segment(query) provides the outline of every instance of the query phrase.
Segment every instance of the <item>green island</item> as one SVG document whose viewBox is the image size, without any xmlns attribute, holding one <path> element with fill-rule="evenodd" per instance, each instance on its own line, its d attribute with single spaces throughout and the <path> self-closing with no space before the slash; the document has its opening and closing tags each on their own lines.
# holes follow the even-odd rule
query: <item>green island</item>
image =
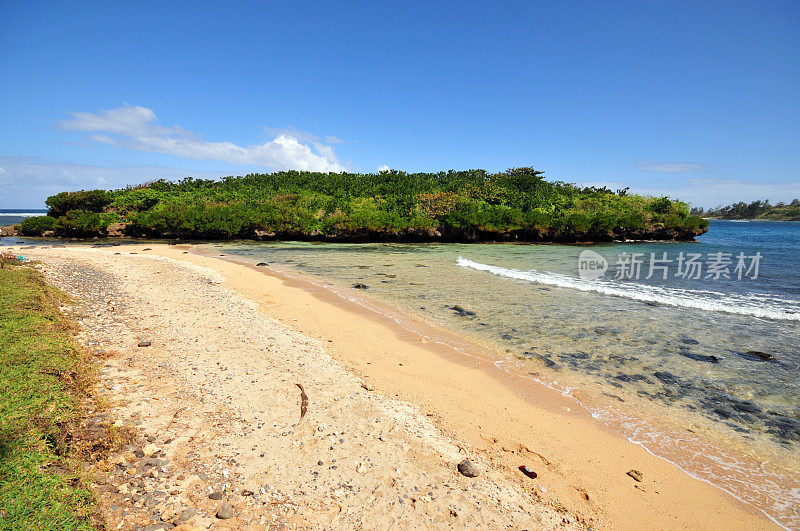
<svg viewBox="0 0 800 531">
<path fill-rule="evenodd" d="M 160 180 L 112 191 L 96 190 L 60 193 L 48 198 L 49 215 L 29 218 L 21 224 L 22 235 L 51 235 L 77 237 L 108 236 L 203 239 L 255 239 L 312 240 L 354 242 L 407 241 L 489 242 L 498 241 L 543 242 L 582 242 L 638 239 L 690 240 L 706 231 L 709 222 L 691 213 L 687 204 L 667 197 L 645 197 L 631 194 L 625 189 L 617 191 L 544 180 L 543 172 L 526 166 L 492 174 L 482 170 L 412 173 L 394 170 L 377 173 L 327 173 L 287 171 L 210 180 L 188 178 L 175 182 Z"/>
<path fill-rule="evenodd" d="M 789 203 L 780 202 L 774 205 L 770 204 L 769 200 L 759 201 L 755 201 L 751 203 L 739 202 L 726 206 L 708 210 L 692 208 L 692 214 L 706 218 L 734 220 L 761 220 L 784 221 L 800 221 L 800 199 L 795 199 Z"/>
</svg>

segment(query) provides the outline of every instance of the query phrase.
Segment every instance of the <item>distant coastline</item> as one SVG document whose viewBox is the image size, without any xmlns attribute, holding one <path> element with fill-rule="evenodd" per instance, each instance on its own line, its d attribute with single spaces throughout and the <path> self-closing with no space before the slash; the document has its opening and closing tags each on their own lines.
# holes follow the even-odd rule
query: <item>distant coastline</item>
<svg viewBox="0 0 800 531">
<path fill-rule="evenodd" d="M 699 216 L 705 219 L 738 220 L 781 221 L 800 221 L 800 199 L 795 199 L 789 203 L 780 202 L 774 205 L 770 204 L 769 200 L 757 201 L 750 203 L 739 202 L 727 206 L 706 210 L 695 208 L 691 209 L 692 214 Z"/>
</svg>

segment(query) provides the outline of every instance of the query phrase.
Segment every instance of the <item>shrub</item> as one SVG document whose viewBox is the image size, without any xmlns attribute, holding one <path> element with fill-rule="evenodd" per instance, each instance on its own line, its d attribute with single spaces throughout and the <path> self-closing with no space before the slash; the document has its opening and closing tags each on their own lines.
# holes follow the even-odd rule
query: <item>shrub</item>
<svg viewBox="0 0 800 531">
<path fill-rule="evenodd" d="M 76 210 L 81 210 L 91 212 L 103 212 L 106 207 L 111 204 L 113 198 L 111 194 L 103 190 L 92 190 L 88 191 L 65 192 L 49 197 L 45 202 L 49 208 L 48 215 L 57 218 L 66 215 L 69 211 Z"/>
<path fill-rule="evenodd" d="M 122 219 L 118 215 L 111 213 L 100 213 L 82 210 L 70 210 L 65 215 L 58 218 L 56 231 L 61 234 L 69 236 L 87 237 L 88 236 L 102 236 L 107 234 L 107 227 L 112 223 L 118 222 Z"/>
<path fill-rule="evenodd" d="M 20 233 L 27 236 L 41 236 L 46 231 L 54 231 L 57 226 L 57 221 L 55 218 L 48 216 L 33 216 L 35 217 L 30 217 L 23 220 L 20 226 Z"/>
</svg>

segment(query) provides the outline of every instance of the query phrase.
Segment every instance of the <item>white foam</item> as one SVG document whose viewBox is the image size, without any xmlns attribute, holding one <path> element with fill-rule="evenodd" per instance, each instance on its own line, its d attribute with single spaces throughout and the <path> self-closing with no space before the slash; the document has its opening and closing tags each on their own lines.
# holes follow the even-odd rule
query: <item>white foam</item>
<svg viewBox="0 0 800 531">
<path fill-rule="evenodd" d="M 750 294 L 740 297 L 709 291 L 668 288 L 632 283 L 624 283 L 601 279 L 591 280 L 584 280 L 557 273 L 532 271 L 524 271 L 479 263 L 459 256 L 457 262 L 459 266 L 487 272 L 498 276 L 590 292 L 673 306 L 692 308 L 701 310 L 737 314 L 769 319 L 800 321 L 800 306 L 797 302 L 783 300 L 786 306 L 776 305 L 755 294 Z M 779 300 L 771 296 L 772 301 Z"/>
<path fill-rule="evenodd" d="M 44 212 L 16 212 L 12 213 L 6 212 L 0 212 L 0 216 L 13 217 L 24 217 L 43 216 L 47 214 Z"/>
</svg>

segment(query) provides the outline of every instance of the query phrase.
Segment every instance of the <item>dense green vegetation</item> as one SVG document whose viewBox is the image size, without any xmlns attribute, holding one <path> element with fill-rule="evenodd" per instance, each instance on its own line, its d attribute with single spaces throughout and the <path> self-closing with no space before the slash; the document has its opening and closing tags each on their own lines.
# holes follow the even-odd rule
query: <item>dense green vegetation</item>
<svg viewBox="0 0 800 531">
<path fill-rule="evenodd" d="M 5 264 L 0 271 L 0 529 L 91 529 L 92 496 L 89 491 L 80 487 L 81 481 L 71 460 L 71 427 L 78 421 L 81 399 L 89 384 L 87 364 L 81 362 L 79 348 L 71 338 L 56 308 L 57 293 L 45 284 L 38 272 L 30 268 Z"/>
<path fill-rule="evenodd" d="M 769 220 L 800 221 L 800 199 L 794 199 L 791 203 L 787 203 L 780 202 L 774 205 L 770 204 L 769 200 L 761 201 L 755 201 L 748 204 L 743 202 L 739 202 L 734 204 L 705 211 L 701 209 L 692 209 L 692 214 L 708 218 L 727 219 L 760 219 Z"/>
<path fill-rule="evenodd" d="M 114 191 L 96 190 L 56 194 L 47 200 L 53 222 L 31 217 L 22 224 L 22 234 L 38 234 L 51 229 L 57 234 L 79 236 L 102 235 L 125 215 L 124 234 L 150 237 L 318 239 L 352 241 L 582 241 L 630 238 L 689 239 L 706 231 L 708 222 L 690 214 L 687 204 L 665 198 L 653 198 L 629 195 L 627 191 L 580 187 L 566 183 L 546 181 L 541 172 L 528 167 L 492 174 L 479 170 L 420 173 L 387 171 L 376 174 L 324 173 L 290 171 L 225 178 L 219 181 L 187 178 L 178 182 L 158 181 Z"/>
</svg>

